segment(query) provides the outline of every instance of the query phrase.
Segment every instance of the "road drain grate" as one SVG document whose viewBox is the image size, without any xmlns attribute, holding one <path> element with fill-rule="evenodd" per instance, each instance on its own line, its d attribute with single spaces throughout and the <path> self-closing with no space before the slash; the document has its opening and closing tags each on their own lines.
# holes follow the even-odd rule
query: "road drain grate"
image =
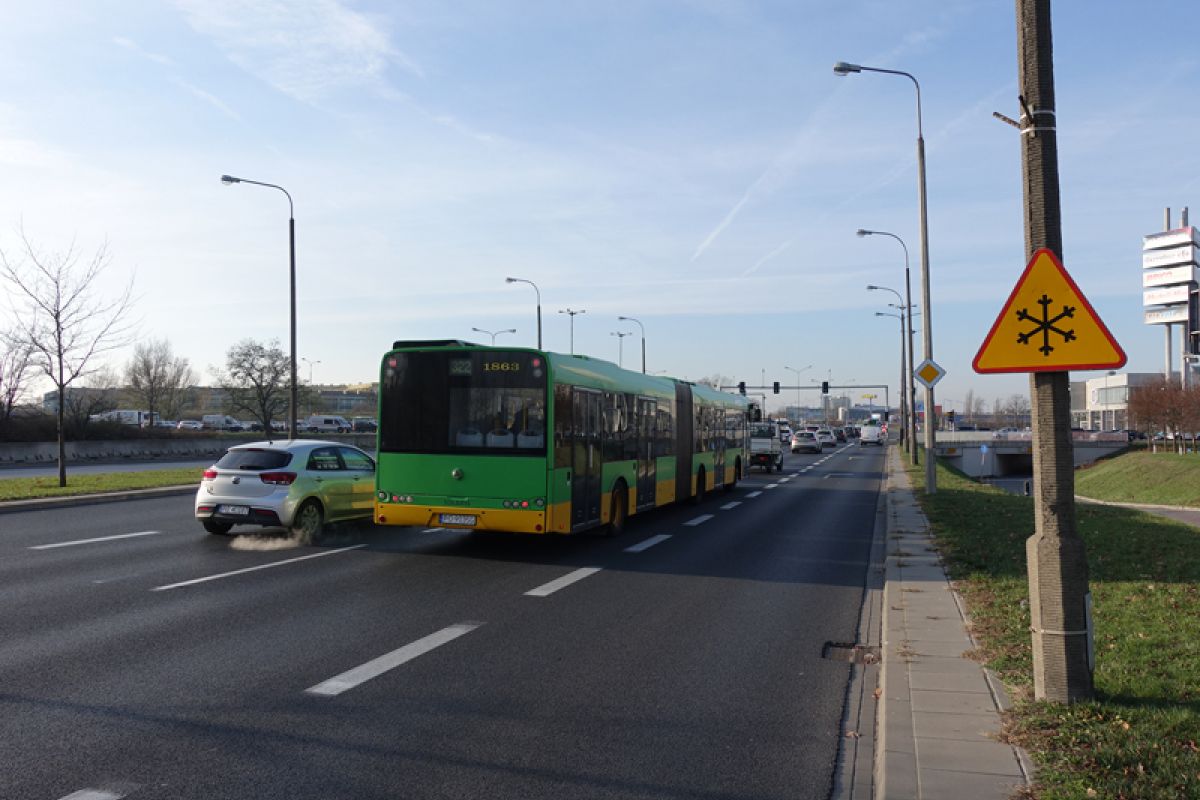
<svg viewBox="0 0 1200 800">
<path fill-rule="evenodd" d="M 822 657 L 828 659 L 860 664 L 872 664 L 879 663 L 881 659 L 881 648 L 877 646 L 862 645 L 851 643 L 844 643 L 826 642 L 823 648 Z"/>
</svg>

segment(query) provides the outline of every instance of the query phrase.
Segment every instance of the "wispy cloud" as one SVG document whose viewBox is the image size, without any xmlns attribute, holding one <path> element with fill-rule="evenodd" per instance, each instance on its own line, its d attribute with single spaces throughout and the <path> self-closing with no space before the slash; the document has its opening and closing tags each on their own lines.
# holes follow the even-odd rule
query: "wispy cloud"
<svg viewBox="0 0 1200 800">
<path fill-rule="evenodd" d="M 169 66 L 173 65 L 172 60 L 167 56 L 151 52 L 144 49 L 131 39 L 124 37 L 114 37 L 113 41 L 116 45 L 129 50 L 144 58 L 164 66 Z"/>
<path fill-rule="evenodd" d="M 282 92 L 303 102 L 314 105 L 335 91 L 354 86 L 384 87 L 388 68 L 394 66 L 423 79 L 425 73 L 417 63 L 392 45 L 387 35 L 369 16 L 351 10 L 335 0 L 322 0 L 294 5 L 252 0 L 176 0 L 192 29 L 210 38 L 238 66 Z"/>
<path fill-rule="evenodd" d="M 781 254 L 791 246 L 792 242 L 790 240 L 783 243 L 761 258 L 751 267 L 743 273 L 743 277 L 749 276 L 758 270 L 762 265 Z"/>
<path fill-rule="evenodd" d="M 242 117 L 219 98 L 212 94 L 176 77 L 173 82 L 203 101 L 211 105 L 229 117 L 237 121 L 241 121 Z"/>
</svg>

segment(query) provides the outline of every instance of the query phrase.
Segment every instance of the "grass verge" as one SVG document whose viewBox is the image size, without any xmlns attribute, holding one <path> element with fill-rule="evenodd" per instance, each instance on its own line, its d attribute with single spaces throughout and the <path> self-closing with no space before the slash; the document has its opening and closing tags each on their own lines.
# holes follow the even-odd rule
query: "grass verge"
<svg viewBox="0 0 1200 800">
<path fill-rule="evenodd" d="M 177 468 L 136 472 L 95 473 L 72 475 L 68 468 L 66 487 L 59 487 L 57 476 L 30 478 L 0 478 L 0 502 L 131 490 L 193 484 L 198 485 L 204 468 Z"/>
<path fill-rule="evenodd" d="M 1006 494 L 939 465 L 937 494 L 925 496 L 923 467 L 908 472 L 937 541 L 949 574 L 968 607 L 985 662 L 1000 674 L 1016 704 L 1005 733 L 1028 751 L 1037 765 L 1036 797 L 1045 800 L 1092 798 L 1171 800 L 1200 797 L 1200 573 L 1200 531 L 1187 525 L 1122 508 L 1077 505 L 1078 528 L 1087 548 L 1095 632 L 1095 701 L 1066 707 L 1033 700 L 1025 541 L 1034 531 L 1033 499 Z"/>
<path fill-rule="evenodd" d="M 1131 451 L 1100 461 L 1076 473 L 1076 493 L 1083 496 L 1106 501 L 1200 507 L 1200 456 L 1195 454 L 1153 453 L 1146 451 Z"/>
</svg>

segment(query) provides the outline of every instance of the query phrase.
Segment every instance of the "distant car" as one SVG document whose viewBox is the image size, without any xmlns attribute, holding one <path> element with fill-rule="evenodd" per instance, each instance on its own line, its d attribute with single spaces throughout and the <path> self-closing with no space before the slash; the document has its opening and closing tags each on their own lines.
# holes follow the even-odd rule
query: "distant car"
<svg viewBox="0 0 1200 800">
<path fill-rule="evenodd" d="M 831 429 L 836 439 L 839 442 L 847 442 L 847 435 L 845 429 L 841 427 Z"/>
<path fill-rule="evenodd" d="M 298 439 L 285 442 L 262 441 L 232 447 L 214 464 L 205 471 L 195 499 L 195 516 L 210 534 L 225 535 L 236 525 L 281 526 L 310 542 L 319 538 L 326 524 L 339 521 L 370 518 L 373 514 L 375 462 L 367 453 L 355 447 L 328 441 Z"/>
<path fill-rule="evenodd" d="M 791 445 L 791 452 L 796 453 L 805 452 L 818 453 L 822 452 L 822 445 L 818 440 L 814 432 L 806 430 L 798 430 L 792 434 Z"/>
<path fill-rule="evenodd" d="M 202 430 L 204 426 L 199 420 L 180 420 L 175 427 L 179 430 Z"/>
<path fill-rule="evenodd" d="M 153 427 L 158 428 L 169 428 L 173 429 L 177 428 L 178 421 L 174 420 L 164 420 L 160 419 L 155 421 Z"/>
<path fill-rule="evenodd" d="M 354 417 L 351 421 L 354 432 L 376 432 L 378 425 L 374 417 Z"/>
<path fill-rule="evenodd" d="M 278 420 L 273 420 L 271 423 L 271 428 L 273 432 L 287 432 L 288 426 L 286 421 Z"/>
<path fill-rule="evenodd" d="M 837 440 L 831 429 L 824 427 L 820 427 L 815 433 L 817 440 L 821 443 L 822 447 L 833 447 L 837 445 Z"/>
<path fill-rule="evenodd" d="M 871 444 L 882 447 L 884 442 L 884 432 L 881 426 L 877 424 L 864 424 L 860 429 L 859 444 L 861 448 Z"/>
<path fill-rule="evenodd" d="M 311 415 L 305 423 L 308 431 L 313 432 L 320 432 L 327 433 L 331 432 L 342 433 L 349 433 L 352 429 L 352 424 L 343 417 L 332 415 Z"/>
</svg>

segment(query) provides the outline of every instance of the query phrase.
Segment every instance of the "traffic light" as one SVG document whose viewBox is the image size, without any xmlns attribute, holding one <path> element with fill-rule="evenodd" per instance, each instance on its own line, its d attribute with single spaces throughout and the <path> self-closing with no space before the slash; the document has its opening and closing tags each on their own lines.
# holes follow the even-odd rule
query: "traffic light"
<svg viewBox="0 0 1200 800">
<path fill-rule="evenodd" d="M 746 385 L 744 381 L 738 382 L 738 390 L 741 395 L 746 395 Z"/>
<path fill-rule="evenodd" d="M 828 381 L 823 381 L 821 385 L 821 389 L 822 393 L 826 395 L 829 394 L 829 385 Z"/>
<path fill-rule="evenodd" d="M 776 380 L 773 384 L 773 394 L 780 394 L 780 382 Z"/>
</svg>

